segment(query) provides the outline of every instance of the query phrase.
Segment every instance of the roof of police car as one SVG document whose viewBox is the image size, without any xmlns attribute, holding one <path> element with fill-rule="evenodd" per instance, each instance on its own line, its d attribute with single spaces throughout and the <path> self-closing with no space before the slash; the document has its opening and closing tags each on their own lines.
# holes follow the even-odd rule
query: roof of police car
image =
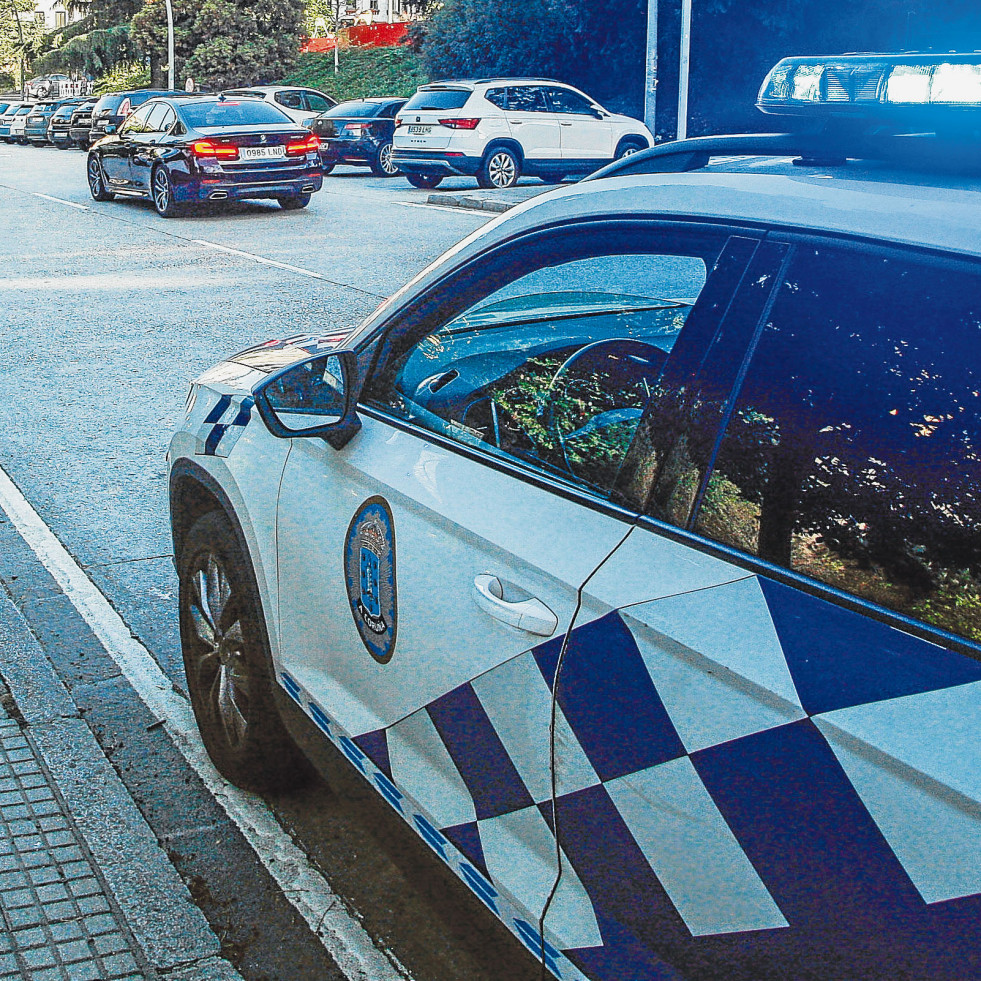
<svg viewBox="0 0 981 981">
<path fill-rule="evenodd" d="M 586 181 L 550 191 L 522 203 L 468 236 L 381 305 L 350 340 L 365 338 L 404 298 L 440 278 L 451 267 L 489 247 L 533 229 L 578 218 L 663 217 L 831 233 L 981 257 L 981 177 L 901 169 L 872 162 L 853 161 L 833 166 L 794 166 L 791 160 L 748 159 L 737 162 L 729 160 L 691 172 L 643 174 Z"/>
<path fill-rule="evenodd" d="M 571 214 L 659 214 L 793 228 L 849 235 L 981 256 L 981 177 L 908 170 L 871 162 L 851 161 L 841 165 L 794 166 L 791 160 L 751 159 L 740 161 L 723 161 L 696 171 L 617 177 L 583 183 L 539 199 L 514 218 L 531 224 L 548 222 L 551 212 Z"/>
</svg>

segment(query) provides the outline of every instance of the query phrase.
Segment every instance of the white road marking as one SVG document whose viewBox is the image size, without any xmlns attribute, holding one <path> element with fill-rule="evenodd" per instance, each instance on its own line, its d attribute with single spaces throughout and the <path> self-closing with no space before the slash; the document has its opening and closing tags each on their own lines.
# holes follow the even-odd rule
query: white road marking
<svg viewBox="0 0 981 981">
<path fill-rule="evenodd" d="M 75 607 L 148 708 L 163 721 L 171 738 L 223 809 L 239 828 L 294 908 L 301 914 L 349 981 L 404 981 L 412 976 L 391 954 L 385 955 L 374 946 L 364 929 L 280 826 L 262 800 L 231 785 L 218 774 L 203 748 L 188 700 L 178 694 L 148 651 L 135 637 L 111 604 L 84 572 L 6 474 L 0 468 L 0 506 Z"/>
<path fill-rule="evenodd" d="M 394 202 L 401 206 L 443 211 L 458 214 L 468 214 L 476 216 L 486 216 L 486 220 L 496 216 L 497 213 L 489 212 L 482 209 L 473 208 L 451 207 L 425 203 L 407 202 Z"/>
<path fill-rule="evenodd" d="M 252 253 L 239 250 L 206 240 L 193 239 L 192 241 L 196 244 L 230 254 L 249 259 L 258 263 L 272 266 L 304 275 L 320 280 L 329 281 L 327 277 L 320 273 L 305 268 L 271 259 Z"/>
<path fill-rule="evenodd" d="M 33 196 L 81 210 L 87 211 L 91 209 L 87 206 L 56 197 L 37 192 L 31 192 Z"/>
</svg>

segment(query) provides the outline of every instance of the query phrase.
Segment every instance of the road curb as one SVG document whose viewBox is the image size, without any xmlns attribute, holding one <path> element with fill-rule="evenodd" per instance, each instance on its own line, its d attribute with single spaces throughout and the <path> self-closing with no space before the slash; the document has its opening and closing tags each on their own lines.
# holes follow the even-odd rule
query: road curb
<svg viewBox="0 0 981 981">
<path fill-rule="evenodd" d="M 92 733 L 29 626 L 6 592 L 0 592 L 0 638 L 3 654 L 0 672 L 20 715 L 23 727 L 67 808 L 69 818 L 83 840 L 145 960 L 156 970 L 171 977 L 212 981 L 241 981 L 241 975 L 226 961 L 219 957 L 220 943 Z"/>
<path fill-rule="evenodd" d="M 453 207 L 471 210 L 479 210 L 497 213 L 505 212 L 520 202 L 508 202 L 486 198 L 472 194 L 459 194 L 443 192 L 429 194 L 427 201 L 428 204 L 446 207 Z"/>
</svg>

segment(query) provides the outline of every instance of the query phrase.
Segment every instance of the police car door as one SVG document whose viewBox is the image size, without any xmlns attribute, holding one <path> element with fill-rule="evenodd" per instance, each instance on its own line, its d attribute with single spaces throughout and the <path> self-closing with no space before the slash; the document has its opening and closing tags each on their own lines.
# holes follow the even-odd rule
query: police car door
<svg viewBox="0 0 981 981">
<path fill-rule="evenodd" d="M 555 653 L 575 614 L 580 587 L 626 535 L 636 515 L 611 500 L 612 482 L 657 375 L 680 336 L 707 329 L 724 305 L 737 268 L 755 243 L 732 245 L 720 260 L 727 236 L 713 229 L 665 234 L 642 222 L 634 229 L 621 223 L 555 232 L 510 244 L 505 255 L 460 270 L 455 282 L 420 300 L 389 328 L 362 396 L 362 431 L 340 452 L 315 439 L 295 440 L 283 477 L 277 523 L 280 591 L 278 680 L 322 730 L 533 949 L 537 949 L 539 918 L 557 874 L 555 841 L 541 806 L 553 797 L 549 738 Z M 566 874 L 551 909 L 564 947 L 587 947 L 602 942 L 590 903 L 575 874 Z M 582 751 L 565 755 L 557 783 L 569 793 L 596 782 L 594 769 Z M 608 610 L 592 603 L 584 615 L 594 620 Z M 559 740 L 568 731 L 560 710 L 555 720 Z M 705 282 L 717 260 L 726 273 Z"/>
</svg>

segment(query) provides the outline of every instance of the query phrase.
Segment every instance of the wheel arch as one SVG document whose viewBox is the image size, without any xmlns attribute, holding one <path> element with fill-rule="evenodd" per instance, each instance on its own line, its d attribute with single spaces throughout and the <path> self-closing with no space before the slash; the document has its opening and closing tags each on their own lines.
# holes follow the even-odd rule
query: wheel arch
<svg viewBox="0 0 981 981">
<path fill-rule="evenodd" d="M 264 586 L 264 579 L 256 568 L 253 558 L 255 551 L 255 536 L 248 533 L 252 530 L 244 527 L 230 495 L 213 474 L 191 460 L 184 458 L 175 462 L 170 474 L 169 493 L 170 514 L 175 563 L 179 565 L 182 550 L 189 531 L 198 519 L 210 511 L 221 511 L 228 519 L 234 531 L 237 546 L 250 565 L 261 595 L 268 595 L 268 590 Z"/>
<path fill-rule="evenodd" d="M 636 146 L 641 150 L 648 149 L 651 145 L 647 139 L 640 134 L 628 133 L 621 137 L 618 142 L 615 151 L 615 157 L 619 155 L 626 146 Z"/>
<path fill-rule="evenodd" d="M 482 162 L 485 162 L 495 150 L 503 148 L 510 150 L 516 154 L 520 166 L 524 169 L 525 159 L 521 145 L 515 139 L 506 137 L 500 137 L 494 139 L 489 142 L 481 158 Z"/>
</svg>

